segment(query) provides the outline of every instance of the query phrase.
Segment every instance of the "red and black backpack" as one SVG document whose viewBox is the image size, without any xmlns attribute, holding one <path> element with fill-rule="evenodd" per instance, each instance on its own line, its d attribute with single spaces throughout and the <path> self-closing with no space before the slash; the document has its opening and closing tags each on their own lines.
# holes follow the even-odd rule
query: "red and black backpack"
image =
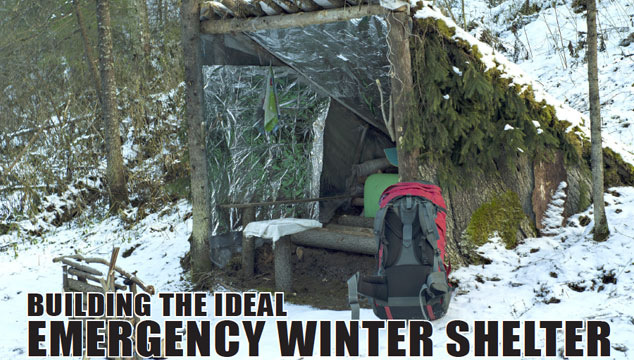
<svg viewBox="0 0 634 360">
<path fill-rule="evenodd" d="M 445 315 L 449 305 L 452 289 L 448 282 L 449 267 L 444 262 L 445 254 L 446 206 L 439 187 L 430 183 L 418 182 L 403 182 L 388 187 L 383 193 L 380 199 L 380 208 L 375 217 L 374 231 L 377 242 L 377 274 L 370 276 L 355 274 L 348 280 L 349 298 L 353 319 L 358 319 L 359 313 L 358 294 L 368 297 L 375 314 L 382 319 L 418 319 L 435 320 Z"/>
</svg>

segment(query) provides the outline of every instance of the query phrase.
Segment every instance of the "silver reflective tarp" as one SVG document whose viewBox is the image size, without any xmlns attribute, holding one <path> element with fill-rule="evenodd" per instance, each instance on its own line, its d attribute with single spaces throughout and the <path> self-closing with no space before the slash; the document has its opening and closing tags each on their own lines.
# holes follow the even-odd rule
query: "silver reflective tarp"
<svg viewBox="0 0 634 360">
<path fill-rule="evenodd" d="M 287 68 L 274 68 L 275 80 L 280 113 L 278 125 L 272 132 L 265 132 L 263 122 L 263 106 L 268 67 L 244 66 L 204 66 L 206 119 L 212 210 L 211 216 L 212 236 L 218 236 L 218 241 L 232 241 L 224 234 L 240 230 L 241 209 L 225 209 L 217 206 L 221 204 L 234 204 L 314 197 L 319 196 L 319 181 L 322 163 L 322 134 L 330 102 L 329 98 L 317 94 L 310 86 L 300 82 L 294 71 Z M 272 219 L 283 217 L 317 218 L 317 203 L 304 203 L 289 205 L 261 206 L 256 208 L 256 219 Z"/>
<path fill-rule="evenodd" d="M 388 47 L 387 42 L 388 26 L 386 20 L 380 16 L 369 16 L 344 22 L 338 22 L 283 29 L 264 30 L 246 34 L 260 45 L 321 88 L 325 93 L 370 119 L 374 119 L 376 124 L 383 124 L 379 103 L 380 99 L 376 79 L 380 80 L 385 101 L 389 97 L 389 74 Z"/>
<path fill-rule="evenodd" d="M 354 161 L 371 159 L 382 155 L 382 149 L 391 145 L 380 133 L 376 134 L 379 151 L 369 146 L 356 160 L 352 160 L 354 149 L 331 159 L 345 158 L 337 163 L 323 164 L 324 153 L 356 147 L 364 124 L 353 113 L 383 127 L 379 91 L 376 80 L 380 80 L 385 102 L 390 91 L 386 20 L 379 16 L 371 16 L 350 21 L 247 33 L 235 41 L 254 41 L 288 66 L 274 68 L 281 117 L 277 129 L 271 133 L 264 132 L 263 122 L 264 114 L 263 105 L 268 67 L 223 65 L 204 67 L 206 116 L 212 209 L 211 218 L 211 258 L 217 265 L 224 266 L 233 252 L 239 251 L 242 210 L 221 208 L 219 204 L 234 204 L 335 195 L 345 192 L 345 180 Z M 299 204 L 256 207 L 256 219 L 272 219 L 291 216 L 318 219 L 318 203 Z M 257 53 L 247 53 L 252 45 L 240 47 L 240 52 L 228 47 L 226 38 L 209 49 L 207 63 L 228 64 L 242 63 L 244 55 L 264 63 Z M 340 175 L 327 190 L 321 189 L 322 168 L 330 174 Z M 325 140 L 345 143 L 338 147 L 331 144 L 331 150 L 324 149 Z M 331 114 L 329 133 L 325 123 L 329 110 Z"/>
</svg>

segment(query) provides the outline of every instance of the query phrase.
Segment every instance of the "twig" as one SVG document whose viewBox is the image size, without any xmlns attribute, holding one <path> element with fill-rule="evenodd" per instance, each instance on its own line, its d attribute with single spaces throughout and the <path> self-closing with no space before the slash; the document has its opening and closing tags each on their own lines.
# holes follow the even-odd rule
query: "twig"
<svg viewBox="0 0 634 360">
<path fill-rule="evenodd" d="M 396 139 L 394 132 L 393 120 L 392 116 L 391 97 L 390 98 L 388 117 L 386 117 L 383 94 L 380 81 L 379 79 L 376 79 L 376 84 L 379 92 L 380 98 L 380 105 L 382 116 L 388 131 L 390 138 L 395 143 Z"/>
</svg>

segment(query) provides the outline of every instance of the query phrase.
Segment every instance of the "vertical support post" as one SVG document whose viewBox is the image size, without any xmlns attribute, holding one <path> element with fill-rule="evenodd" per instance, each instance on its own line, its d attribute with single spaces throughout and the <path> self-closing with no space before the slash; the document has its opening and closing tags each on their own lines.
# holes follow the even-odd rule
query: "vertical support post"
<svg viewBox="0 0 634 360">
<path fill-rule="evenodd" d="M 413 89 L 409 38 L 411 34 L 411 16 L 405 12 L 391 12 L 387 16 L 389 30 L 388 34 L 389 56 L 391 67 L 391 94 L 393 101 L 393 111 L 397 150 L 399 165 L 399 181 L 411 181 L 419 178 L 417 161 L 419 150 L 405 150 L 402 138 L 407 131 L 406 123 L 409 117 L 414 116 L 415 104 Z"/>
<path fill-rule="evenodd" d="M 253 237 L 246 237 L 243 233 L 242 238 L 242 258 L 241 256 L 242 272 L 244 277 L 251 277 L 254 273 L 255 252 L 254 239 Z M 247 207 L 243 209 L 242 218 L 243 228 L 251 222 L 255 220 L 255 207 Z"/>
<path fill-rule="evenodd" d="M 276 289 L 277 291 L 290 292 L 292 287 L 291 257 L 291 240 L 290 236 L 284 236 L 274 243 L 274 255 L 275 277 Z"/>
<path fill-rule="evenodd" d="M 193 221 L 190 248 L 192 279 L 196 281 L 212 268 L 208 241 L 211 227 L 211 198 L 209 186 L 206 141 L 205 137 L 207 125 L 204 121 L 203 109 L 204 105 L 202 66 L 202 53 L 200 35 L 200 9 L 198 0 L 182 0 L 180 9 L 181 21 L 181 39 L 183 51 L 185 90 L 184 104 L 185 110 L 184 120 L 186 121 L 188 130 L 188 145 L 191 170 L 190 172 Z"/>
<path fill-rule="evenodd" d="M 63 265 L 63 290 L 65 291 L 69 291 L 68 278 L 68 269 L 67 265 Z"/>
</svg>

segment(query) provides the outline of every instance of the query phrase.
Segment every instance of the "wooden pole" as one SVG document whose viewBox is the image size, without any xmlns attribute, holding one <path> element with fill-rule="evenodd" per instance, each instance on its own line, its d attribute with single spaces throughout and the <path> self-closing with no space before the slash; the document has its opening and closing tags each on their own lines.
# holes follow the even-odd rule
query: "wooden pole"
<svg viewBox="0 0 634 360">
<path fill-rule="evenodd" d="M 410 23 L 411 19 L 409 14 L 402 12 L 391 12 L 387 17 L 389 30 L 388 34 L 389 58 L 392 67 L 391 92 L 394 103 L 393 111 L 396 134 L 397 151 L 399 164 L 399 181 L 411 181 L 419 179 L 417 159 L 419 154 L 418 150 L 413 151 L 405 149 L 402 142 L 403 136 L 407 130 L 406 122 L 409 117 L 414 116 L 414 109 L 415 103 L 413 95 L 413 88 L 409 39 L 411 34 Z"/>
<path fill-rule="evenodd" d="M 254 274 L 255 250 L 254 241 L 254 237 L 247 237 L 243 232 L 242 239 L 242 255 L 241 259 L 242 265 L 242 271 L 245 278 L 250 277 Z M 248 207 L 243 210 L 242 219 L 243 229 L 251 222 L 255 220 L 255 207 Z"/>
<path fill-rule="evenodd" d="M 344 194 L 345 195 L 340 195 L 325 197 L 316 198 L 298 199 L 279 200 L 273 201 L 259 202 L 240 204 L 223 204 L 217 205 L 221 208 L 246 208 L 258 206 L 278 205 L 285 204 L 292 204 L 301 203 L 322 201 L 354 197 L 352 195 Z"/>
<path fill-rule="evenodd" d="M 190 165 L 190 174 L 193 221 L 190 247 L 191 271 L 194 281 L 198 280 L 201 275 L 209 271 L 212 267 L 209 252 L 208 240 L 211 227 L 211 212 L 208 163 L 205 134 L 207 129 L 204 120 L 204 98 L 202 68 L 202 53 L 200 37 L 200 9 L 198 0 L 182 0 L 180 9 L 181 21 L 181 41 L 183 52 L 184 78 L 185 87 L 184 104 L 184 119 L 187 125 L 188 133 L 188 145 Z"/>
<path fill-rule="evenodd" d="M 201 23 L 201 34 L 220 34 L 236 32 L 253 32 L 261 30 L 290 28 L 293 27 L 303 27 L 309 25 L 321 24 L 333 22 L 345 21 L 366 16 L 386 14 L 389 11 L 376 3 L 371 5 L 365 5 L 324 10 L 309 12 L 300 12 L 293 14 L 286 14 L 248 18 L 238 18 L 219 20 L 206 20 Z"/>
<path fill-rule="evenodd" d="M 290 236 L 284 236 L 274 243 L 274 257 L 275 277 L 276 291 L 290 292 L 292 288 L 292 274 L 291 267 L 292 269 L 291 254 L 291 240 Z"/>
<path fill-rule="evenodd" d="M 377 244 L 371 229 L 365 228 L 355 228 L 359 231 L 351 230 L 343 230 L 352 227 L 337 225 L 330 225 L 326 228 L 311 229 L 291 235 L 293 244 L 311 247 L 322 248 L 372 255 L 376 254 L 377 248 Z"/>
</svg>

